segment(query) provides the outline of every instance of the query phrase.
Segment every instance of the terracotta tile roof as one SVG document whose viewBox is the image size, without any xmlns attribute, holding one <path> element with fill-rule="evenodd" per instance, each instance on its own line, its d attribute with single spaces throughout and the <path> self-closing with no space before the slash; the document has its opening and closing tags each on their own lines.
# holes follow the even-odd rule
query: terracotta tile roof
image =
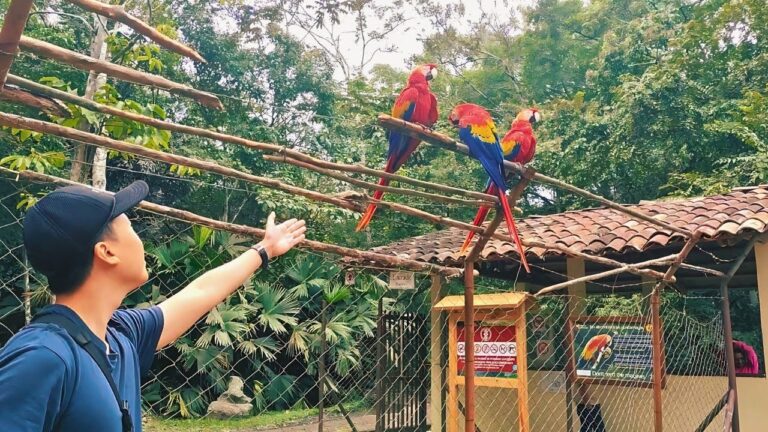
<svg viewBox="0 0 768 432">
<path fill-rule="evenodd" d="M 681 235 L 607 208 L 596 208 L 543 216 L 533 216 L 517 221 L 521 237 L 565 246 L 587 253 L 599 255 L 632 251 L 642 251 L 655 246 L 662 246 L 683 240 Z M 679 227 L 693 231 L 698 229 L 702 230 L 705 239 L 718 240 L 768 232 L 768 185 L 736 188 L 728 194 L 671 201 L 650 202 L 627 206 Z M 466 232 L 452 228 L 400 241 L 373 249 L 377 252 L 397 255 L 404 258 L 448 264 L 455 261 Z M 508 242 L 492 239 L 482 252 L 482 258 L 500 258 L 505 255 L 516 255 L 514 244 Z M 539 257 L 562 254 L 557 251 L 531 247 L 527 252 L 528 256 Z M 503 223 L 499 232 L 507 232 Z"/>
</svg>

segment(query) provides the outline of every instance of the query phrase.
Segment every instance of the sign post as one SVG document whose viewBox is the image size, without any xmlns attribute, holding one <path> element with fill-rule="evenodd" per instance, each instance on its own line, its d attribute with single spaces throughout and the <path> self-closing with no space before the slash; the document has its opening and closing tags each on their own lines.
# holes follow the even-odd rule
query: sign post
<svg viewBox="0 0 768 432">
<path fill-rule="evenodd" d="M 528 399 L 526 311 L 532 301 L 532 297 L 526 293 L 504 293 L 502 294 L 487 294 L 475 296 L 475 316 L 476 324 L 473 337 L 474 345 L 474 357 L 475 385 L 479 387 L 488 387 L 507 388 L 516 390 L 518 397 L 518 431 L 529 432 L 529 410 Z M 466 336 L 462 313 L 464 305 L 462 296 L 449 296 L 437 303 L 432 309 L 448 312 L 449 334 L 449 355 L 447 417 L 447 432 L 459 432 L 459 388 L 464 385 L 465 357 L 465 341 Z"/>
</svg>

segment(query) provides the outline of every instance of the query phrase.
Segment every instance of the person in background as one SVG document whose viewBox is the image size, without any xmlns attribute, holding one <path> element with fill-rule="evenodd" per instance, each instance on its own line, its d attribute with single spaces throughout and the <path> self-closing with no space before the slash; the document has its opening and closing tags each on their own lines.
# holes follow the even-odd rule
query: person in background
<svg viewBox="0 0 768 432">
<path fill-rule="evenodd" d="M 741 341 L 733 340 L 734 356 L 734 360 L 736 368 L 736 373 L 739 375 L 759 375 L 759 360 L 753 347 Z"/>
</svg>

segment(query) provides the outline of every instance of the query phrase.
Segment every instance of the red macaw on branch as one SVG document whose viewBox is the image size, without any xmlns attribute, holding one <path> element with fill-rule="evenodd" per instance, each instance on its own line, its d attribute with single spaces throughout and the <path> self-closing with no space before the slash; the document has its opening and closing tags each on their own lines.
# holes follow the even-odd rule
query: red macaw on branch
<svg viewBox="0 0 768 432">
<path fill-rule="evenodd" d="M 468 146 L 470 155 L 478 159 L 490 178 L 490 182 L 496 189 L 511 237 L 516 244 L 520 258 L 526 272 L 531 273 L 523 250 L 506 195 L 507 189 L 503 164 L 504 158 L 496 130 L 495 124 L 489 113 L 483 108 L 474 104 L 460 104 L 453 109 L 449 116 L 449 121 L 459 128 L 459 138 Z"/>
<path fill-rule="evenodd" d="M 427 64 L 416 67 L 410 74 L 407 85 L 396 100 L 392 109 L 391 115 L 396 118 L 430 127 L 434 125 L 438 118 L 437 100 L 434 94 L 430 92 L 429 81 L 437 77 L 437 66 L 433 64 Z M 420 140 L 398 132 L 390 131 L 388 138 L 389 143 L 386 166 L 384 170 L 388 173 L 394 173 L 401 167 L 420 144 Z M 357 225 L 356 231 L 361 231 L 368 225 L 376 209 L 376 204 L 370 204 Z M 385 192 L 377 190 L 373 195 L 373 199 L 380 200 Z M 382 177 L 378 184 L 382 186 L 387 186 L 391 180 Z"/>
<path fill-rule="evenodd" d="M 540 115 L 538 110 L 534 108 L 530 108 L 519 112 L 511 124 L 511 127 L 501 141 L 502 152 L 506 160 L 519 163 L 523 165 L 528 163 L 533 159 L 536 149 L 536 139 L 533 133 L 532 124 L 540 121 Z M 481 207 L 478 211 L 472 225 L 480 226 L 485 220 L 491 207 Z M 467 236 L 460 250 L 460 254 L 464 254 L 470 245 L 475 233 L 470 231 Z M 495 186 L 489 179 L 484 192 L 487 194 L 496 195 L 497 191 Z"/>
</svg>

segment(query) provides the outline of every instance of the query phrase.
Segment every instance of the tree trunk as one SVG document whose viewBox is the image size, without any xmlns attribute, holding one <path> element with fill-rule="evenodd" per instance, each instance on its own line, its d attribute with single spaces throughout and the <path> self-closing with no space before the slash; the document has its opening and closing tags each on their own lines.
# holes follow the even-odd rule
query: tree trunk
<svg viewBox="0 0 768 432">
<path fill-rule="evenodd" d="M 91 163 L 90 155 L 85 144 L 79 142 L 75 144 L 75 151 L 70 174 L 71 180 L 83 183 L 87 183 L 87 165 Z M 106 57 L 106 20 L 94 14 L 93 19 L 96 32 L 90 48 L 90 54 L 92 57 L 104 60 Z M 87 82 L 84 97 L 89 100 L 93 100 L 96 92 L 106 81 L 106 76 L 90 71 Z M 95 164 L 93 168 L 94 180 L 94 186 L 98 187 L 96 175 L 101 175 L 104 170 L 99 170 Z M 90 131 L 90 126 L 84 119 L 77 128 L 84 131 Z M 106 186 L 106 179 L 104 177 L 97 179 L 103 190 Z M 94 158 L 100 157 L 98 149 Z M 106 153 L 103 158 L 106 163 Z"/>
</svg>

